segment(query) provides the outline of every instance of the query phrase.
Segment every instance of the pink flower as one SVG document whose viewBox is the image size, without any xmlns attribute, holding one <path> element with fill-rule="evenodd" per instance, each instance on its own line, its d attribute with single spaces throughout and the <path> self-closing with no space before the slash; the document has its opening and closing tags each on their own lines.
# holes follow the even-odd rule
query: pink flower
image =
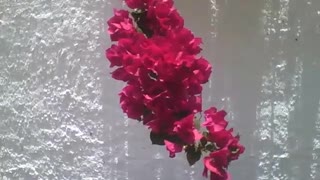
<svg viewBox="0 0 320 180">
<path fill-rule="evenodd" d="M 231 176 L 227 173 L 226 169 L 227 169 L 230 162 L 235 159 L 232 158 L 234 154 L 237 154 L 235 157 L 238 158 L 238 155 L 244 152 L 244 147 L 242 146 L 238 146 L 233 148 L 237 148 L 237 153 L 233 152 L 235 151 L 230 151 L 230 147 L 226 147 L 215 151 L 210 153 L 209 156 L 205 157 L 204 160 L 204 166 L 203 176 L 207 177 L 208 171 L 209 169 L 210 173 L 210 179 L 213 180 L 227 180 L 231 179 Z"/>
<path fill-rule="evenodd" d="M 108 31 L 110 35 L 112 41 L 117 41 L 122 38 L 127 38 L 131 36 L 135 33 L 137 33 L 136 29 L 134 27 L 132 19 L 129 16 L 129 12 L 124 10 L 114 10 L 114 16 L 108 20 L 107 24 L 109 25 Z"/>
<path fill-rule="evenodd" d="M 229 123 L 224 119 L 227 113 L 226 112 L 222 110 L 223 111 L 216 111 L 218 110 L 214 107 L 211 107 L 211 108 L 205 111 L 204 110 L 205 117 L 205 121 L 203 124 L 209 131 L 210 132 L 220 131 L 225 129 Z"/>
<path fill-rule="evenodd" d="M 131 14 L 124 10 L 114 10 L 114 15 L 108 22 L 108 30 L 112 41 L 119 41 L 106 50 L 106 56 L 110 62 L 110 67 L 118 67 L 111 74 L 114 79 L 121 80 L 128 84 L 119 94 L 121 107 L 128 117 L 141 121 L 151 130 L 150 137 L 153 144 L 165 145 L 171 157 L 183 150 L 183 146 L 193 147 L 193 151 L 186 150 L 188 162 L 192 164 L 199 160 L 203 148 L 211 152 L 204 160 L 204 177 L 210 172 L 210 180 L 228 180 L 230 176 L 226 170 L 230 162 L 239 158 L 245 149 L 239 142 L 239 136 L 233 136 L 233 129 L 226 130 L 228 123 L 225 119 L 226 111 L 218 111 L 213 107 L 205 111 L 205 121 L 203 125 L 209 132 L 204 136 L 195 128 L 194 121 L 195 113 L 202 112 L 202 84 L 207 83 L 213 68 L 205 58 L 195 56 L 202 50 L 200 46 L 202 42 L 201 38 L 195 37 L 191 31 L 183 27 L 185 22 L 173 5 L 173 0 L 124 0 L 129 7 L 135 10 Z M 198 148 L 195 142 L 201 139 L 201 144 Z"/>
<path fill-rule="evenodd" d="M 199 82 L 199 83 L 203 84 L 208 82 L 210 75 L 212 71 L 212 67 L 207 60 L 203 58 L 200 58 L 196 60 L 193 68 L 193 73 L 195 77 L 196 77 Z"/>
<path fill-rule="evenodd" d="M 202 89 L 203 89 L 201 85 L 198 81 L 194 81 L 194 78 L 187 78 L 183 80 L 182 83 L 183 83 L 185 88 L 186 88 L 187 93 L 190 95 L 198 95 L 202 93 Z"/>
<path fill-rule="evenodd" d="M 169 31 L 174 30 L 178 31 L 183 27 L 184 21 L 177 11 L 173 6 L 173 0 L 145 0 L 145 4 L 142 4 L 142 0 L 132 1 L 134 0 L 126 0 L 129 7 L 134 8 L 142 9 L 143 11 L 139 16 L 139 20 L 137 23 L 140 28 L 149 35 L 146 36 L 157 35 L 166 35 Z"/>
<path fill-rule="evenodd" d="M 226 170 L 228 163 L 227 159 L 228 151 L 224 150 L 220 150 L 212 153 L 208 156 L 204 158 L 204 169 L 203 176 L 207 177 L 208 171 L 209 169 L 210 173 L 210 179 L 213 180 L 228 180 L 228 174 Z"/>
<path fill-rule="evenodd" d="M 119 68 L 117 69 L 111 73 L 113 78 L 117 80 L 121 80 L 127 82 L 133 80 L 133 77 L 124 69 L 126 68 Z"/>
<path fill-rule="evenodd" d="M 229 159 L 230 161 L 234 160 L 237 160 L 242 153 L 244 153 L 245 149 L 245 147 L 243 145 L 239 144 L 239 138 L 241 137 L 237 136 L 234 138 L 229 142 L 228 149 L 230 153 Z"/>
<path fill-rule="evenodd" d="M 130 36 L 131 37 L 125 38 L 123 38 L 119 39 L 118 43 L 119 47 L 120 45 L 124 50 L 125 48 L 126 54 L 133 55 L 139 55 L 143 52 L 141 52 L 141 46 L 140 48 L 139 44 L 142 44 L 148 41 L 149 41 L 143 34 L 139 33 L 135 33 Z"/>
<path fill-rule="evenodd" d="M 192 32 L 188 29 L 186 28 L 182 28 L 181 30 L 177 32 L 175 31 L 169 31 L 168 36 L 168 38 L 173 39 L 177 44 L 181 44 L 181 46 L 180 48 L 185 52 L 191 55 L 196 55 L 200 53 L 202 49 L 201 50 L 200 44 L 202 44 L 202 39 L 194 36 Z"/>
<path fill-rule="evenodd" d="M 130 118 L 140 120 L 142 115 L 143 115 L 146 110 L 146 108 L 143 103 L 143 96 L 142 96 L 140 88 L 136 87 L 132 85 L 129 85 L 125 87 L 120 94 L 120 104 L 123 110 L 128 116 Z"/>
<path fill-rule="evenodd" d="M 181 30 L 184 24 L 184 20 L 183 19 L 177 11 L 176 9 L 172 8 L 173 3 L 172 3 L 169 1 L 165 2 L 164 2 L 156 4 L 153 10 L 154 10 L 152 15 L 156 17 L 158 21 L 158 26 L 160 27 L 159 32 L 159 34 L 163 33 L 167 33 L 169 31 L 176 31 Z M 151 8 L 150 10 L 149 8 L 150 12 L 152 12 Z M 149 18 L 151 14 L 152 13 L 149 14 Z"/>
<path fill-rule="evenodd" d="M 223 148 L 227 146 L 233 138 L 232 131 L 232 129 L 228 131 L 224 129 L 220 131 L 211 131 L 207 132 L 209 133 L 207 137 L 208 141 L 213 142 L 214 142 L 218 149 Z"/>
<path fill-rule="evenodd" d="M 202 136 L 194 126 L 194 114 L 191 114 L 187 116 L 180 120 L 175 122 L 173 132 L 175 132 L 182 141 L 186 144 L 191 144 L 195 143 L 196 140 L 200 140 Z"/>
<path fill-rule="evenodd" d="M 177 144 L 178 143 L 173 143 L 167 140 L 163 141 L 165 142 L 166 149 L 168 150 L 170 154 L 169 157 L 173 158 L 174 156 L 175 158 L 175 154 L 181 152 L 183 149 L 183 145 Z"/>
<path fill-rule="evenodd" d="M 213 180 L 219 179 L 224 180 L 228 179 L 229 177 L 226 170 L 229 164 L 233 160 L 238 159 L 239 155 L 243 153 L 245 149 L 239 142 L 239 136 L 232 136 L 233 129 L 226 130 L 228 123 L 225 119 L 226 113 L 225 111 L 217 111 L 217 109 L 213 107 L 205 111 L 205 119 L 206 121 L 202 124 L 207 128 L 208 132 L 206 140 L 211 143 L 215 146 L 215 151 L 211 152 L 209 156 L 205 158 L 204 162 L 205 166 L 204 173 L 203 175 L 206 176 L 208 169 L 211 174 L 210 178 Z"/>
<path fill-rule="evenodd" d="M 201 95 L 197 96 L 190 96 L 187 98 L 183 98 L 185 99 L 176 102 L 176 104 L 175 108 L 178 113 L 179 111 L 179 110 L 184 112 L 188 112 L 188 114 L 201 112 L 202 110 L 202 99 Z"/>
<path fill-rule="evenodd" d="M 150 2 L 154 0 L 125 0 L 126 3 L 129 8 L 134 9 L 145 9 L 145 8 L 148 4 Z"/>
<path fill-rule="evenodd" d="M 110 62 L 110 67 L 118 66 L 122 66 L 123 54 L 124 53 L 120 47 L 116 45 L 113 44 L 111 47 L 106 50 L 106 56 L 107 58 Z"/>
</svg>

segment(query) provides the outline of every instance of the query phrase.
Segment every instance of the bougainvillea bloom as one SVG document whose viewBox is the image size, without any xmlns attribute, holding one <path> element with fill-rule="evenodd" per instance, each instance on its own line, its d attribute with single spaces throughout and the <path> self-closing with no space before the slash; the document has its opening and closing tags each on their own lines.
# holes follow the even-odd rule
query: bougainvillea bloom
<svg viewBox="0 0 320 180">
<path fill-rule="evenodd" d="M 131 36 L 132 34 L 136 33 L 136 29 L 134 27 L 132 18 L 129 17 L 129 12 L 124 10 L 114 10 L 114 16 L 110 19 L 109 19 L 107 23 L 109 26 L 108 32 L 109 32 L 111 40 L 114 41 L 120 40 L 122 38 L 127 38 Z"/>
<path fill-rule="evenodd" d="M 107 21 L 110 37 L 115 43 L 105 52 L 111 68 L 116 68 L 110 73 L 114 79 L 123 81 L 127 84 L 119 94 L 120 98 L 120 105 L 123 111 L 128 117 L 139 121 L 150 129 L 150 139 L 153 144 L 162 145 L 166 147 L 170 157 L 174 158 L 176 153 L 185 152 L 189 165 L 192 165 L 200 159 L 203 153 L 207 153 L 204 158 L 204 170 L 203 175 L 207 177 L 210 172 L 210 180 L 225 180 L 230 179 L 227 169 L 231 161 L 238 159 L 239 155 L 243 153 L 245 149 L 239 142 L 239 136 L 233 136 L 233 129 L 227 129 L 228 123 L 225 119 L 226 111 L 218 111 L 214 106 L 203 112 L 206 121 L 202 124 L 208 132 L 200 133 L 200 121 L 196 114 L 202 112 L 202 85 L 208 82 L 212 71 L 212 66 L 206 59 L 198 55 L 201 51 L 202 39 L 195 36 L 190 30 L 184 27 L 184 20 L 174 6 L 173 0 L 125 0 L 128 7 L 134 11 L 114 10 L 114 16 Z"/>
<path fill-rule="evenodd" d="M 211 107 L 211 108 L 205 111 L 205 121 L 203 124 L 208 130 L 210 132 L 220 131 L 225 129 L 229 123 L 224 119 L 227 113 L 224 111 L 216 111 L 218 110 L 214 107 Z"/>
<path fill-rule="evenodd" d="M 204 158 L 204 166 L 205 166 L 203 174 L 206 178 L 209 170 L 210 172 L 210 179 L 213 180 L 227 180 L 229 176 L 226 170 L 227 165 L 228 167 L 228 162 L 226 156 L 228 152 L 229 151 L 224 150 L 220 150 L 212 153 L 207 157 Z"/>
<path fill-rule="evenodd" d="M 174 156 L 175 158 L 175 154 L 181 152 L 183 149 L 183 145 L 175 143 L 165 140 L 164 142 L 165 142 L 166 149 L 168 150 L 170 154 L 169 157 L 173 158 Z"/>
<path fill-rule="evenodd" d="M 226 111 L 218 111 L 213 107 L 205 111 L 205 119 L 206 121 L 202 124 L 207 128 L 208 132 L 206 139 L 210 142 L 214 144 L 216 150 L 210 153 L 209 156 L 205 157 L 204 163 L 205 165 L 204 176 L 209 169 L 211 173 L 211 179 L 219 179 L 224 180 L 228 178 L 226 171 L 225 171 L 232 160 L 238 159 L 239 155 L 243 153 L 245 149 L 239 142 L 239 136 L 233 136 L 233 130 L 232 128 L 228 130 L 226 128 L 228 124 L 224 118 L 226 115 Z"/>
<path fill-rule="evenodd" d="M 123 110 L 128 116 L 129 118 L 136 119 L 140 119 L 143 114 L 145 110 L 145 107 L 143 103 L 143 97 L 139 88 L 132 85 L 129 85 L 125 87 L 120 94 L 120 104 Z"/>
<path fill-rule="evenodd" d="M 176 121 L 174 124 L 174 130 L 173 130 L 178 136 L 185 144 L 191 144 L 195 142 L 195 140 L 200 140 L 202 136 L 194 126 L 194 114 L 192 114 L 188 116 L 179 121 Z"/>
<path fill-rule="evenodd" d="M 153 1 L 151 0 L 125 0 L 126 3 L 129 8 L 134 9 L 145 9 L 149 2 Z"/>
<path fill-rule="evenodd" d="M 148 10 L 147 11 L 147 17 L 151 23 L 149 24 L 151 29 L 157 34 L 165 35 L 168 31 L 176 31 L 181 30 L 184 24 L 184 21 L 175 8 L 173 8 L 173 1 L 171 0 L 157 0 L 159 1 L 154 1 L 154 6 L 149 6 Z M 157 23 L 152 23 L 155 22 Z"/>
</svg>

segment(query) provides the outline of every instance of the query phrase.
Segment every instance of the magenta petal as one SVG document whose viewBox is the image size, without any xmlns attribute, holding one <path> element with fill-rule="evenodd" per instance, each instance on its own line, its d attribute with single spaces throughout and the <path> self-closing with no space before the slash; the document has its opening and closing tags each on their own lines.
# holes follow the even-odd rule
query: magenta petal
<svg viewBox="0 0 320 180">
<path fill-rule="evenodd" d="M 169 152 L 170 153 L 169 157 L 171 158 L 175 157 L 175 153 L 181 152 L 183 150 L 183 146 L 175 143 L 173 143 L 169 141 L 165 140 L 164 143 L 165 141 L 166 148 Z"/>
<path fill-rule="evenodd" d="M 202 176 L 203 176 L 207 178 L 208 176 L 208 170 L 205 166 L 202 174 Z"/>
<path fill-rule="evenodd" d="M 224 176 L 223 175 L 220 171 L 220 167 L 219 169 L 215 166 L 212 164 L 212 159 L 209 157 L 205 157 L 204 160 L 204 164 L 207 169 L 212 173 L 216 174 L 220 176 Z"/>
<path fill-rule="evenodd" d="M 214 107 L 211 107 L 211 108 L 205 111 L 205 122 L 202 124 L 211 132 L 215 132 L 223 130 L 227 127 L 228 123 L 225 119 L 224 119 L 227 113 L 226 112 L 222 110 L 223 111 L 216 111 L 218 110 Z"/>
<path fill-rule="evenodd" d="M 131 79 L 130 76 L 131 78 L 130 74 L 128 74 L 124 68 L 119 68 L 117 69 L 111 73 L 113 78 L 117 80 L 128 81 Z"/>
<path fill-rule="evenodd" d="M 197 135 L 197 138 L 201 138 L 200 135 L 194 133 L 198 133 L 193 130 L 196 130 L 194 126 L 194 114 L 190 114 L 190 115 L 174 123 L 175 127 L 174 128 L 174 132 L 176 132 L 179 137 L 184 142 L 188 144 L 191 144 L 195 142 L 195 135 Z"/>
</svg>

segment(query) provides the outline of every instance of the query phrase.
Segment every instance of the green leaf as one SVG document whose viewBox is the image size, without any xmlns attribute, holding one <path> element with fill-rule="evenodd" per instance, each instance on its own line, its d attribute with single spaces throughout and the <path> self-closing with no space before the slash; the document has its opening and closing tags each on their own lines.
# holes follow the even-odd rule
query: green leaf
<svg viewBox="0 0 320 180">
<path fill-rule="evenodd" d="M 205 148 L 207 151 L 212 152 L 216 150 L 217 149 L 214 144 L 210 143 L 206 145 Z"/>
<path fill-rule="evenodd" d="M 205 147 L 205 146 L 208 142 L 206 137 L 204 136 L 200 139 L 200 143 L 201 147 Z"/>
<path fill-rule="evenodd" d="M 152 143 L 152 144 L 161 145 L 165 145 L 164 141 L 165 137 L 163 135 L 154 133 L 152 132 L 150 132 L 150 139 Z"/>
<path fill-rule="evenodd" d="M 202 154 L 201 151 L 197 150 L 198 149 L 194 146 L 196 145 L 188 145 L 185 150 L 186 152 L 186 154 L 187 160 L 190 166 L 194 165 L 196 162 L 200 160 Z"/>
</svg>

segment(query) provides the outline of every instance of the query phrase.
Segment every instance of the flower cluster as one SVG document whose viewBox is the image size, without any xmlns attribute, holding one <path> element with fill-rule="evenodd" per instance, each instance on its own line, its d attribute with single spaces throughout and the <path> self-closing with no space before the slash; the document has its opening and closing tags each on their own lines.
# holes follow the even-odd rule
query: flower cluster
<svg viewBox="0 0 320 180">
<path fill-rule="evenodd" d="M 188 161 L 191 165 L 200 159 L 202 153 L 209 152 L 209 156 L 204 157 L 205 171 L 211 170 L 211 179 L 226 179 L 226 169 L 230 161 L 236 159 L 244 150 L 243 146 L 238 144 L 239 137 L 232 137 L 232 130 L 226 130 L 227 123 L 224 119 L 225 113 L 217 112 L 215 107 L 205 111 L 206 120 L 203 125 L 209 131 L 201 134 L 195 125 L 196 115 L 202 111 L 201 95 L 202 87 L 209 79 L 212 67 L 205 58 L 196 56 L 200 53 L 201 38 L 194 37 L 193 33 L 184 26 L 184 21 L 173 5 L 173 0 L 124 0 L 129 7 L 135 10 L 131 12 L 124 10 L 114 10 L 114 16 L 108 20 L 108 30 L 111 40 L 116 42 L 106 52 L 106 56 L 110 63 L 110 67 L 117 67 L 112 73 L 113 78 L 127 83 L 120 94 L 120 106 L 129 118 L 139 120 L 150 129 L 150 138 L 153 144 L 165 145 L 171 157 L 184 150 L 187 154 Z"/>
<path fill-rule="evenodd" d="M 232 135 L 233 129 L 226 130 L 228 123 L 225 119 L 227 113 L 224 111 L 218 111 L 213 107 L 204 112 L 205 114 L 205 121 L 203 124 L 208 131 L 205 136 L 205 138 L 202 142 L 201 146 L 208 146 L 212 149 L 209 155 L 204 158 L 204 162 L 205 168 L 203 174 L 205 176 L 207 176 L 207 171 L 210 170 L 211 174 L 211 180 L 220 180 L 229 179 L 229 176 L 226 170 L 230 162 L 234 160 L 238 159 L 239 155 L 244 152 L 244 148 L 239 142 L 239 135 L 235 136 Z"/>
</svg>

